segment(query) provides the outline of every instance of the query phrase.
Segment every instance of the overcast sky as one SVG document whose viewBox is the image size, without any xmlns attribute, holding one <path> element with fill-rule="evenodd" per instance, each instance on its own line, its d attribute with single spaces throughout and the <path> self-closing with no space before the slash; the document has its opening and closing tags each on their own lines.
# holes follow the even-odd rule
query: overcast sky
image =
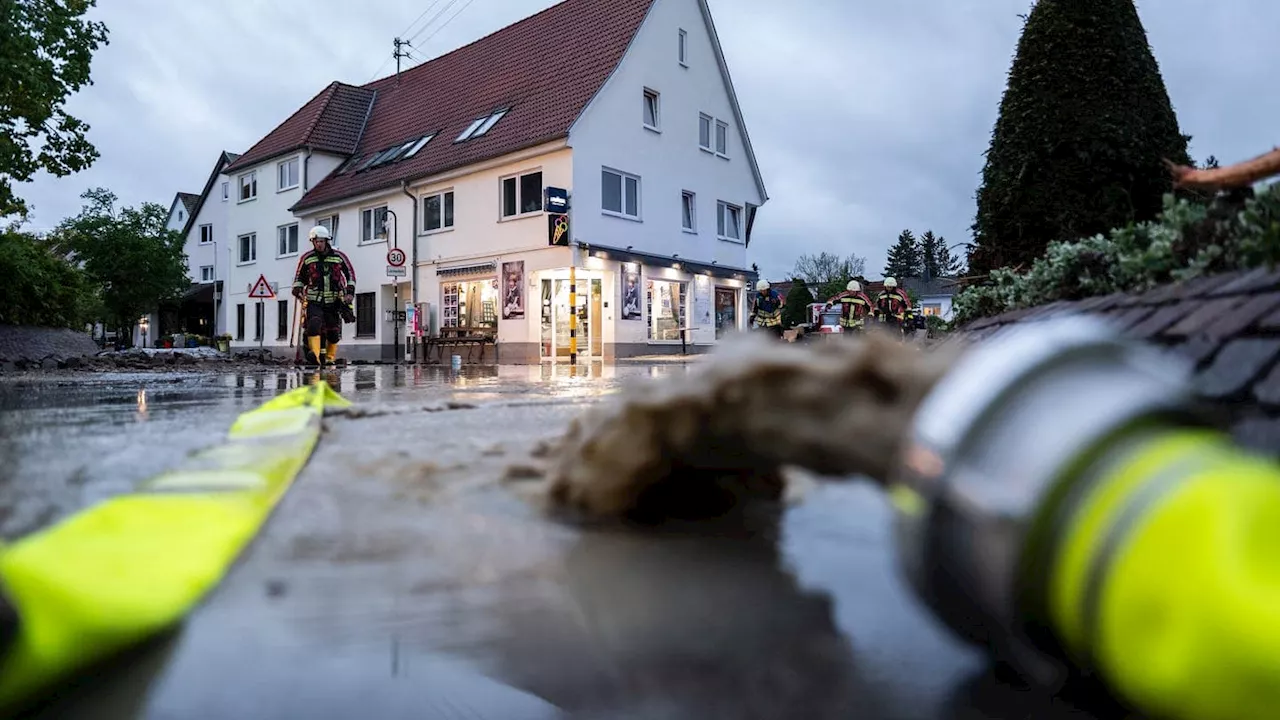
<svg viewBox="0 0 1280 720">
<path fill-rule="evenodd" d="M 955 244 L 967 240 L 984 153 L 1029 0 L 896 0 L 892 2 L 711 0 L 713 13 L 770 197 L 755 225 L 750 257 L 769 278 L 781 278 L 799 253 L 825 250 L 866 256 L 870 275 L 882 271 L 886 251 L 901 229 L 933 230 Z M 391 39 L 408 28 L 420 57 L 435 57 L 555 3 L 551 0 L 437 0 L 380 0 L 368 3 L 333 0 L 103 0 L 92 14 L 109 26 L 111 43 L 94 58 L 94 85 L 72 99 L 68 110 L 88 123 L 101 157 L 91 169 L 65 179 L 42 178 L 17 190 L 34 207 L 33 227 L 48 228 L 80 208 L 79 193 L 97 184 L 111 189 L 128 205 L 151 200 L 168 205 L 176 191 L 199 192 L 220 150 L 244 151 L 333 79 L 359 84 L 390 72 Z M 1280 4 L 1266 0 L 1159 0 L 1138 5 L 1183 131 L 1193 135 L 1192 158 L 1216 155 L 1223 163 L 1253 156 L 1280 142 L 1280 93 L 1273 92 L 1280 51 L 1273 34 L 1280 25 Z"/>
</svg>

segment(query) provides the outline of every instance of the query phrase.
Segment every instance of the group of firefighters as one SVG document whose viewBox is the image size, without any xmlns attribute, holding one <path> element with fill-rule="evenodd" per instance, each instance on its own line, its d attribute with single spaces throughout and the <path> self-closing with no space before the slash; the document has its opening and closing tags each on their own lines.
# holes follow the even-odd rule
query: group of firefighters
<svg viewBox="0 0 1280 720">
<path fill-rule="evenodd" d="M 905 334 L 915 328 L 916 318 L 912 311 L 913 305 L 906 292 L 899 287 L 895 278 L 887 277 L 884 282 L 884 289 L 873 299 L 864 291 L 860 282 L 856 280 L 849 281 L 845 290 L 828 299 L 825 304 L 824 310 L 839 305 L 840 311 L 839 324 L 843 333 L 857 334 L 864 330 L 868 319 L 873 319 L 897 329 Z M 782 311 L 784 300 L 779 292 L 771 287 L 769 281 L 761 279 L 756 283 L 756 293 L 752 296 L 750 319 L 755 322 L 757 328 L 781 337 L 783 330 Z"/>
</svg>

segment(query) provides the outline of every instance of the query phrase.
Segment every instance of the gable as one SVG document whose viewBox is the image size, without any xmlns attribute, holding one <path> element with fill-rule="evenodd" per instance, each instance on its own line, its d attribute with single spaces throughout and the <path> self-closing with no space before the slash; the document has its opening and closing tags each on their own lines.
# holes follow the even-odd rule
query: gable
<svg viewBox="0 0 1280 720">
<path fill-rule="evenodd" d="M 235 161 L 240 156 L 234 153 L 223 151 L 219 156 L 217 161 L 193 207 L 181 230 L 184 237 L 189 239 L 192 230 L 203 208 L 206 204 L 211 193 L 216 186 L 219 175 L 224 172 L 224 168 Z"/>
</svg>

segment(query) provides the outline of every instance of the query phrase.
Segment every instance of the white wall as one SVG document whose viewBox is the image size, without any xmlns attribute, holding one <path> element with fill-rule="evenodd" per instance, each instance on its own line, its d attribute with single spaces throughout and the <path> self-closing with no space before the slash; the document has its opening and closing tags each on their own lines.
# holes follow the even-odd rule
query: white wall
<svg viewBox="0 0 1280 720">
<path fill-rule="evenodd" d="M 947 295 L 939 296 L 921 295 L 920 303 L 922 307 L 926 304 L 937 304 L 941 306 L 941 315 L 942 319 L 949 322 L 953 316 L 953 306 L 952 302 L 953 296 Z"/>
<path fill-rule="evenodd" d="M 175 195 L 168 217 L 167 225 L 167 229 L 180 232 L 185 224 L 187 217 L 185 205 L 177 195 Z"/>
<path fill-rule="evenodd" d="M 571 131 L 570 143 L 574 151 L 573 216 L 575 238 L 587 242 L 637 250 L 746 268 L 746 245 L 717 239 L 717 200 L 725 200 L 743 208 L 741 236 L 745 238 L 746 203 L 763 204 L 748 160 L 741 131 L 733 117 L 729 94 L 715 57 L 712 40 L 697 0 L 657 0 L 619 67 Z M 601 213 L 601 170 L 606 167 L 640 176 L 640 221 L 628 220 Z M 726 159 L 699 149 L 699 112 L 728 123 Z M 643 127 L 644 89 L 659 92 L 659 133 Z M 682 231 L 681 196 L 684 190 L 696 193 L 696 234 Z M 679 30 L 687 32 L 687 68 L 678 62 Z M 714 122 L 710 141 L 715 148 Z"/>
</svg>

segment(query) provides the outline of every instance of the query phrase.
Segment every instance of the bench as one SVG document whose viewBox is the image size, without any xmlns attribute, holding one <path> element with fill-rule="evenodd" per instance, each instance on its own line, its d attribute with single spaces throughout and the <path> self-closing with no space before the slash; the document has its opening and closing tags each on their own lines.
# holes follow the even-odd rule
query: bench
<svg viewBox="0 0 1280 720">
<path fill-rule="evenodd" d="M 480 361 L 483 362 L 485 358 L 485 347 L 491 345 L 496 346 L 495 339 L 488 335 L 471 335 L 473 336 L 437 337 L 426 338 L 423 344 L 423 361 L 431 361 L 432 350 L 436 349 L 437 361 L 442 364 L 446 346 L 460 350 L 465 348 L 467 352 L 466 362 L 471 362 L 477 347 L 480 352 Z"/>
</svg>

